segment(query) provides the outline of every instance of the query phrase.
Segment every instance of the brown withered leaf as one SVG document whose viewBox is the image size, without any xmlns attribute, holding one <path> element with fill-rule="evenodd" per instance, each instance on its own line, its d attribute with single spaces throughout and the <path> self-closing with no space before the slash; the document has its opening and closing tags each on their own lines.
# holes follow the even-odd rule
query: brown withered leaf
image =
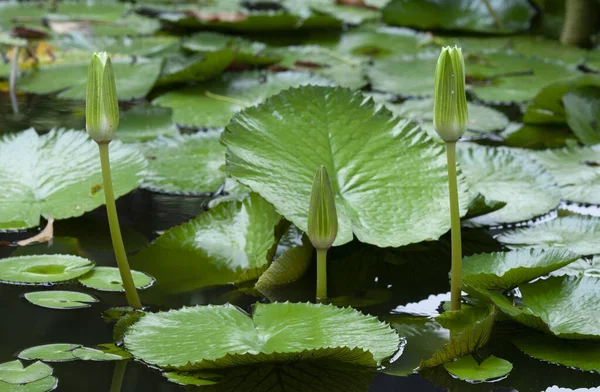
<svg viewBox="0 0 600 392">
<path fill-rule="evenodd" d="M 378 10 L 378 8 L 374 6 L 366 4 L 367 3 L 363 0 L 336 0 L 336 4 L 341 5 L 364 8 L 374 10 Z"/>
<path fill-rule="evenodd" d="M 50 215 L 47 220 L 46 227 L 40 232 L 34 236 L 13 243 L 13 245 L 25 246 L 36 243 L 45 243 L 51 241 L 54 236 L 53 226 L 54 220 Z"/>
<path fill-rule="evenodd" d="M 9 34 L 14 37 L 29 39 L 43 39 L 48 37 L 49 35 L 44 29 L 27 26 L 15 26 L 10 30 Z"/>
<path fill-rule="evenodd" d="M 242 21 L 248 18 L 248 14 L 240 12 L 234 11 L 208 12 L 204 12 L 193 10 L 188 10 L 184 12 L 186 16 L 194 18 L 201 21 L 208 22 L 229 22 L 231 23 L 235 22 Z"/>
</svg>

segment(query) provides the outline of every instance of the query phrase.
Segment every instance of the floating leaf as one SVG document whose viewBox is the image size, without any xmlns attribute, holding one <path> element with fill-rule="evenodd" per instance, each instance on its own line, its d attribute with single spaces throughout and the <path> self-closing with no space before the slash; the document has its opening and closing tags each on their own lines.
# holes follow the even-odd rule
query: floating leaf
<svg viewBox="0 0 600 392">
<path fill-rule="evenodd" d="M 522 154 L 516 153 L 507 148 L 482 147 L 472 144 L 464 147 L 460 145 L 458 151 L 458 161 L 471 191 L 479 193 L 487 199 L 506 202 L 506 206 L 495 212 L 474 218 L 469 221 L 477 225 L 495 225 L 528 220 L 537 216 L 544 214 L 558 206 L 560 202 L 560 191 L 556 184 L 554 179 L 541 165 Z"/>
<path fill-rule="evenodd" d="M 551 220 L 534 226 L 516 229 L 504 232 L 498 235 L 497 240 L 515 248 L 524 246 L 549 249 L 550 248 L 567 249 L 581 255 L 585 255 L 600 254 L 600 246 L 597 240 L 600 233 L 600 218 L 596 217 L 589 217 L 574 215 Z"/>
<path fill-rule="evenodd" d="M 39 225 L 39 216 L 47 214 L 58 220 L 79 216 L 104 204 L 104 191 L 92 193 L 92 189 L 102 183 L 100 163 L 97 144 L 84 132 L 65 130 L 55 130 L 43 135 L 39 135 L 31 129 L 20 133 L 6 135 L 0 139 L 0 180 L 5 190 L 0 195 L 0 229 L 12 229 L 33 227 Z M 134 149 L 117 142 L 112 142 L 110 148 L 114 193 L 118 197 L 129 192 L 137 187 L 146 166 L 143 156 Z"/>
<path fill-rule="evenodd" d="M 176 384 L 183 385 L 203 386 L 216 384 L 218 382 L 207 379 L 212 374 L 205 375 L 204 372 L 166 372 L 162 374 L 167 378 L 168 382 L 169 381 Z M 219 378 L 219 375 L 215 375 Z"/>
<path fill-rule="evenodd" d="M 356 56 L 366 56 L 376 58 L 403 55 L 413 55 L 423 51 L 422 43 L 428 39 L 427 35 L 410 29 L 393 27 L 382 25 L 374 25 L 368 24 L 344 32 L 339 41 L 334 47 L 336 51 L 345 55 Z M 437 52 L 437 47 L 431 50 Z"/>
<path fill-rule="evenodd" d="M 515 337 L 512 341 L 516 346 L 527 354 L 537 359 L 560 365 L 577 368 L 586 371 L 593 371 L 600 374 L 600 343 L 588 340 L 584 341 L 570 341 L 546 335 L 538 334 L 532 336 Z"/>
<path fill-rule="evenodd" d="M 131 261 L 133 268 L 146 272 L 157 279 L 154 288 L 169 293 L 183 292 L 209 285 L 225 284 L 236 281 L 243 272 L 249 269 L 265 268 L 268 262 L 267 255 L 275 242 L 274 228 L 279 222 L 281 218 L 270 204 L 256 194 L 252 194 L 241 201 L 230 201 L 221 203 L 189 222 L 169 230 L 163 234 L 152 244 L 136 255 Z"/>
<path fill-rule="evenodd" d="M 176 126 L 172 121 L 172 110 L 168 108 L 159 107 L 147 105 L 138 105 L 120 115 L 119 126 L 116 137 L 125 143 L 151 140 L 161 136 L 178 136 L 179 132 Z"/>
<path fill-rule="evenodd" d="M 510 147 L 518 147 L 532 149 L 541 149 L 550 148 L 554 149 L 564 147 L 570 143 L 575 144 L 576 140 L 570 130 L 565 126 L 540 126 L 516 123 L 512 123 L 502 132 L 498 135 L 503 139 L 503 145 Z"/>
<path fill-rule="evenodd" d="M 529 154 L 550 172 L 560 187 L 562 200 L 581 203 L 600 204 L 600 148 L 596 147 L 580 147 L 574 146 L 560 149 L 550 149 L 542 151 L 536 151 Z"/>
<path fill-rule="evenodd" d="M 600 308 L 598 304 L 600 300 L 600 279 L 596 277 L 583 277 L 564 276 L 560 277 L 554 277 L 519 286 L 523 299 L 523 304 L 548 325 L 549 330 L 558 337 L 570 339 L 583 339 L 600 338 L 600 326 L 597 321 L 600 317 Z"/>
<path fill-rule="evenodd" d="M 230 65 L 233 60 L 233 54 L 229 49 L 200 55 L 186 56 L 182 54 L 178 54 L 167 57 L 158 82 L 159 85 L 163 85 L 207 80 L 220 74 Z"/>
<path fill-rule="evenodd" d="M 245 108 L 259 103 L 268 97 L 288 88 L 306 84 L 331 85 L 330 81 L 320 77 L 301 72 L 287 72 L 262 74 L 254 71 L 235 73 L 225 73 L 218 79 L 195 86 L 169 92 L 152 101 L 154 105 L 169 107 L 173 109 L 174 121 L 181 125 L 204 127 L 222 127 L 228 124 L 235 113 Z"/>
<path fill-rule="evenodd" d="M 131 327 L 125 338 L 126 347 L 135 357 L 164 368 L 193 369 L 203 369 L 218 368 L 265 362 L 286 362 L 292 360 L 315 359 L 327 359 L 375 367 L 384 359 L 392 355 L 398 348 L 400 340 L 393 330 L 373 317 L 364 315 L 351 308 L 339 308 L 329 305 L 302 303 L 279 303 L 265 304 L 257 303 L 252 319 L 232 305 L 183 308 L 179 310 L 147 315 Z"/>
<path fill-rule="evenodd" d="M 562 100 L 564 105 L 567 123 L 580 142 L 586 145 L 591 145 L 600 143 L 600 87 L 589 87 L 576 88 L 564 95 Z"/>
<path fill-rule="evenodd" d="M 106 51 L 112 58 L 120 55 L 137 56 L 144 57 L 159 56 L 173 53 L 178 51 L 180 46 L 180 39 L 176 37 L 164 35 L 160 36 L 122 37 L 93 36 L 78 34 L 63 36 L 52 41 L 54 43 L 62 49 L 66 51 L 73 50 L 79 50 L 87 52 L 95 52 Z"/>
<path fill-rule="evenodd" d="M 220 132 L 200 132 L 190 135 L 182 135 L 170 138 L 160 138 L 144 145 L 142 149 L 149 162 L 147 173 L 141 187 L 156 191 L 170 193 L 205 194 L 215 193 L 223 184 L 225 180 L 224 168 L 225 164 L 225 149 L 220 143 Z"/>
<path fill-rule="evenodd" d="M 49 376 L 40 380 L 30 383 L 21 385 L 17 385 L 3 382 L 0 382 L 0 392 L 46 392 L 51 391 L 56 389 L 58 385 L 58 380 L 53 376 Z"/>
<path fill-rule="evenodd" d="M 487 2 L 479 1 L 474 2 L 467 0 L 430 0 L 425 3 L 418 0 L 392 0 L 382 11 L 383 21 L 388 24 L 402 26 L 410 26 L 425 30 L 436 29 L 455 31 L 495 33 L 512 33 L 529 29 L 530 25 L 530 20 L 534 15 L 534 10 L 526 0 L 489 0 L 490 6 L 493 10 L 493 14 L 486 6 Z"/>
<path fill-rule="evenodd" d="M 94 262 L 77 256 L 67 255 L 36 255 L 30 256 L 11 257 L 0 259 L 0 281 L 7 283 L 18 284 L 27 284 L 54 283 L 68 281 L 83 275 L 94 268 Z"/>
<path fill-rule="evenodd" d="M 58 92 L 60 98 L 85 100 L 89 62 L 83 62 L 66 63 L 46 66 L 42 66 L 19 79 L 17 88 L 26 92 L 38 94 L 46 94 Z M 130 100 L 145 97 L 153 87 L 159 75 L 162 65 L 162 61 L 139 58 L 135 61 L 117 58 L 112 61 L 117 89 L 117 95 L 120 100 Z"/>
<path fill-rule="evenodd" d="M 438 53 L 423 53 L 412 56 L 401 56 L 384 58 L 375 60 L 373 65 L 367 69 L 367 75 L 371 83 L 372 88 L 378 91 L 388 92 L 407 97 L 429 97 L 433 96 L 434 90 L 434 79 L 435 69 Z"/>
<path fill-rule="evenodd" d="M 520 249 L 515 251 L 503 252 L 485 253 L 469 256 L 463 259 L 463 283 L 467 285 L 485 289 L 510 289 L 536 278 L 542 276 L 567 265 L 578 259 L 579 255 L 566 250 L 553 249 L 545 251 L 541 249 Z"/>
<path fill-rule="evenodd" d="M 58 344 L 51 344 L 32 347 L 21 351 L 18 355 L 19 359 L 32 360 L 36 359 L 51 362 L 59 362 L 72 361 L 77 359 L 73 354 L 73 350 L 82 347 L 78 344 L 72 344 L 60 343 Z"/>
<path fill-rule="evenodd" d="M 589 260 L 582 258 L 564 267 L 554 271 L 549 274 L 555 276 L 569 275 L 570 276 L 581 276 L 600 277 L 600 257 L 596 256 Z"/>
<path fill-rule="evenodd" d="M 124 292 L 125 290 L 123 286 L 121 276 L 118 268 L 114 267 L 107 267 L 101 266 L 95 268 L 87 274 L 79 278 L 79 282 L 83 285 L 100 291 L 119 292 Z M 138 271 L 132 270 L 133 283 L 138 290 L 149 288 L 154 283 L 154 279 L 150 276 L 144 273 Z"/>
<path fill-rule="evenodd" d="M 274 205 L 277 210 L 302 230 L 306 232 L 310 189 L 316 168 L 324 164 L 331 176 L 339 222 L 336 245 L 347 243 L 355 236 L 361 241 L 381 246 L 399 246 L 432 238 L 437 238 L 448 230 L 446 164 L 443 148 L 410 122 L 393 119 L 392 113 L 385 109 L 378 110 L 372 100 L 365 100 L 363 95 L 346 89 L 308 86 L 285 91 L 254 108 L 249 108 L 235 117 L 222 135 L 222 141 L 227 147 L 227 170 L 230 175 L 260 194 Z"/>
<path fill-rule="evenodd" d="M 11 384 L 25 384 L 37 381 L 52 375 L 53 371 L 52 367 L 47 365 L 42 362 L 38 361 L 26 367 L 25 368 L 20 360 L 14 360 L 16 361 L 7 362 L 0 364 L 0 381 Z"/>
<path fill-rule="evenodd" d="M 92 296 L 81 292 L 63 291 L 40 291 L 36 292 L 30 292 L 25 294 L 24 297 L 32 304 L 51 309 L 78 309 L 90 307 L 90 303 L 98 302 L 98 300 Z"/>
<path fill-rule="evenodd" d="M 513 367 L 509 361 L 491 355 L 480 363 L 475 360 L 472 355 L 468 355 L 451 362 L 444 364 L 444 368 L 455 377 L 466 381 L 475 382 L 479 382 L 496 379 L 505 376 L 510 373 Z"/>
<path fill-rule="evenodd" d="M 73 354 L 77 359 L 91 361 L 117 361 L 121 360 L 130 359 L 131 355 L 123 349 L 112 344 L 103 344 L 97 346 L 93 348 L 87 347 L 81 347 L 76 349 L 72 351 Z"/>
</svg>

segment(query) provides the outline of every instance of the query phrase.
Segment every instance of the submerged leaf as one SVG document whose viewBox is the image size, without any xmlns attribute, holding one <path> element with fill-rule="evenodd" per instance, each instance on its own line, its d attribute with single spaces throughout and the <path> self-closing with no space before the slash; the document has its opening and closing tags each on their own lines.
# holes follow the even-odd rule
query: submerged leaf
<svg viewBox="0 0 600 392">
<path fill-rule="evenodd" d="M 252 318 L 231 305 L 181 308 L 183 309 L 147 315 L 131 327 L 125 338 L 126 347 L 136 357 L 147 362 L 164 368 L 189 370 L 219 368 L 266 362 L 285 362 L 296 360 L 328 359 L 374 367 L 397 350 L 401 340 L 393 330 L 373 317 L 364 315 L 350 308 L 339 308 L 329 305 L 302 303 L 281 303 L 265 304 L 257 303 Z"/>
<path fill-rule="evenodd" d="M 69 255 L 35 255 L 31 256 L 9 257 L 0 260 L 0 281 L 13 284 L 34 284 L 62 282 L 71 280 L 83 275 L 94 268 L 94 263 L 87 259 L 81 257 Z"/>
</svg>

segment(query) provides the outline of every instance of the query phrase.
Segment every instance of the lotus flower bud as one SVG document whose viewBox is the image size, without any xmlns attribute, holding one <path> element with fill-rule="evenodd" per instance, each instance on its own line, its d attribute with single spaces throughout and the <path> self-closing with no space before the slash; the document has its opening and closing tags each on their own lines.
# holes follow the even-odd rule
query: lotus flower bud
<svg viewBox="0 0 600 392">
<path fill-rule="evenodd" d="M 448 47 L 442 48 L 437 64 L 435 75 L 434 108 L 434 128 L 441 138 L 446 142 L 455 142 L 466 132 L 468 117 L 468 113 L 465 90 L 464 61 L 461 49 L 455 46 L 454 48 Z"/>
<path fill-rule="evenodd" d="M 329 249 L 335 240 L 337 235 L 338 223 L 333 191 L 326 167 L 322 166 L 318 169 L 313 182 L 308 217 L 308 236 L 311 242 L 316 249 Z"/>
<path fill-rule="evenodd" d="M 119 110 L 114 76 L 112 68 L 111 61 L 105 51 L 100 53 L 94 53 L 88 69 L 88 75 L 86 97 L 86 128 L 89 136 L 99 143 L 109 143 L 113 138 L 119 122 Z"/>
</svg>

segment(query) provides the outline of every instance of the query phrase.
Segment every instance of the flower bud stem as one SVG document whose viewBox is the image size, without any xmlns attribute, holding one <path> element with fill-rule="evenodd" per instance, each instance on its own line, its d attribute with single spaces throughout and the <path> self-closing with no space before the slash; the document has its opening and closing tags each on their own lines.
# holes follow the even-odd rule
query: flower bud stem
<svg viewBox="0 0 600 392">
<path fill-rule="evenodd" d="M 112 182 L 109 154 L 109 142 L 104 143 L 98 143 L 100 153 L 104 191 L 109 225 L 114 251 L 127 299 L 130 306 L 135 309 L 141 309 L 142 305 L 134 284 L 125 249 L 121 233 L 115 201 Z"/>
<path fill-rule="evenodd" d="M 449 194 L 451 222 L 451 251 L 452 255 L 451 270 L 451 310 L 461 310 L 461 289 L 462 267 L 462 256 L 461 233 L 457 179 L 456 162 L 456 142 L 447 142 L 446 145 L 448 170 Z"/>
<path fill-rule="evenodd" d="M 327 272 L 326 261 L 327 249 L 317 249 L 317 287 L 316 294 L 317 302 L 321 302 L 327 299 Z"/>
</svg>

